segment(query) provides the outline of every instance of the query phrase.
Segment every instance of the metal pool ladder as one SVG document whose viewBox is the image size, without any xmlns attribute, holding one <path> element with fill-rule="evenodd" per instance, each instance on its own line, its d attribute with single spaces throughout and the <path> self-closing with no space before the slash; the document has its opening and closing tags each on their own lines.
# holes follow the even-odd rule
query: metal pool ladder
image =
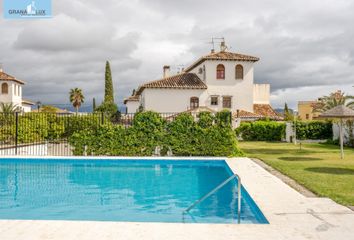
<svg viewBox="0 0 354 240">
<path fill-rule="evenodd" d="M 236 174 L 234 174 L 216 187 L 208 193 L 196 201 L 191 205 L 183 211 L 183 215 L 187 213 L 193 208 L 197 205 L 202 202 L 210 196 L 216 192 L 225 185 L 229 182 L 235 178 L 237 178 L 238 182 L 238 190 L 237 188 L 238 194 L 238 199 L 237 201 L 238 207 L 237 211 L 238 223 L 240 223 L 241 204 L 241 178 Z"/>
</svg>

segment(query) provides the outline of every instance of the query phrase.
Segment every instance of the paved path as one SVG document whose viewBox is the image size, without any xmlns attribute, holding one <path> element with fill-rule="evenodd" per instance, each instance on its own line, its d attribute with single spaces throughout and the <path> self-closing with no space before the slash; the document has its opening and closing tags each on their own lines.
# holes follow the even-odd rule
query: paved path
<svg viewBox="0 0 354 240">
<path fill-rule="evenodd" d="M 284 239 L 290 240 L 317 239 L 354 240 L 354 212 L 347 208 L 337 204 L 328 198 L 309 198 L 302 195 L 249 159 L 245 158 L 227 159 L 232 170 L 240 175 L 244 186 L 256 202 L 270 223 L 262 225 L 252 224 L 193 224 L 171 223 L 145 223 L 111 222 L 50 221 L 36 221 L 4 220 L 0 221 L 0 240 L 35 240 L 39 239 L 64 240 L 78 239 L 83 240 L 111 240 L 148 239 L 175 240 L 173 239 L 200 240 L 218 239 L 229 240 L 259 239 L 264 240 L 268 239 L 277 240 Z"/>
</svg>

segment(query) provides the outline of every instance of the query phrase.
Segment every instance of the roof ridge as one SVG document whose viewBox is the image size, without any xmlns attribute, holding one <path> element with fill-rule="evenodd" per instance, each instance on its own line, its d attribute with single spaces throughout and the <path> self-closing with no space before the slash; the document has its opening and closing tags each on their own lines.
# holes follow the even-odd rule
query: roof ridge
<svg viewBox="0 0 354 240">
<path fill-rule="evenodd" d="M 183 70 L 183 72 L 170 76 L 163 78 L 155 80 L 150 81 L 143 84 L 144 85 L 160 81 L 167 80 L 172 79 L 170 78 L 176 77 L 182 75 L 189 74 L 193 74 L 197 75 L 194 73 L 184 72 Z"/>
<path fill-rule="evenodd" d="M 220 52 L 210 53 L 201 57 L 186 68 L 185 69 L 186 72 L 188 72 L 193 69 L 197 66 L 201 64 L 203 62 L 207 60 L 214 60 L 237 61 L 256 62 L 260 60 L 258 59 L 260 58 L 249 55 L 241 53 L 238 53 L 226 51 L 218 51 Z"/>
<path fill-rule="evenodd" d="M 21 84 L 24 84 L 24 81 L 20 80 L 13 76 L 3 71 L 1 71 L 0 74 L 0 80 L 5 81 L 13 81 L 17 82 Z"/>
<path fill-rule="evenodd" d="M 189 89 L 207 89 L 207 85 L 199 78 L 197 74 L 188 72 L 183 72 L 178 74 L 165 78 L 148 82 L 139 86 L 139 87 L 136 94 L 140 95 L 145 88 L 171 88 L 184 89 L 182 88 Z"/>
</svg>

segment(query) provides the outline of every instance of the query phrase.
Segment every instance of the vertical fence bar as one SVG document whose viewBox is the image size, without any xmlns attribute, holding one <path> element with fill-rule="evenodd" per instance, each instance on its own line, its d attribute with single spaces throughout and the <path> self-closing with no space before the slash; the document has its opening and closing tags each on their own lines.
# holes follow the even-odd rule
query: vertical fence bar
<svg viewBox="0 0 354 240">
<path fill-rule="evenodd" d="M 16 112 L 15 115 L 15 155 L 19 154 L 18 153 L 18 112 Z"/>
</svg>

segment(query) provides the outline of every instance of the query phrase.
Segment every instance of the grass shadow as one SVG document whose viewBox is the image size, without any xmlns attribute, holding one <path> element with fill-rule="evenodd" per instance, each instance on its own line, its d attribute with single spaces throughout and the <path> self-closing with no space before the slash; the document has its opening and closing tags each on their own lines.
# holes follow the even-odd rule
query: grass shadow
<svg viewBox="0 0 354 240">
<path fill-rule="evenodd" d="M 354 169 L 343 168 L 325 167 L 313 167 L 311 168 L 305 168 L 306 171 L 314 172 L 319 173 L 331 174 L 342 175 L 354 175 Z"/>
<path fill-rule="evenodd" d="M 306 157 L 279 157 L 278 159 L 286 161 L 318 161 L 323 160 L 322 158 Z"/>
<path fill-rule="evenodd" d="M 293 154 L 302 155 L 316 153 L 318 152 L 316 151 L 304 149 L 301 150 L 297 149 L 284 149 L 280 148 L 274 149 L 268 148 L 270 149 L 260 148 L 241 148 L 245 153 L 258 154 L 267 154 L 278 155 Z"/>
</svg>

